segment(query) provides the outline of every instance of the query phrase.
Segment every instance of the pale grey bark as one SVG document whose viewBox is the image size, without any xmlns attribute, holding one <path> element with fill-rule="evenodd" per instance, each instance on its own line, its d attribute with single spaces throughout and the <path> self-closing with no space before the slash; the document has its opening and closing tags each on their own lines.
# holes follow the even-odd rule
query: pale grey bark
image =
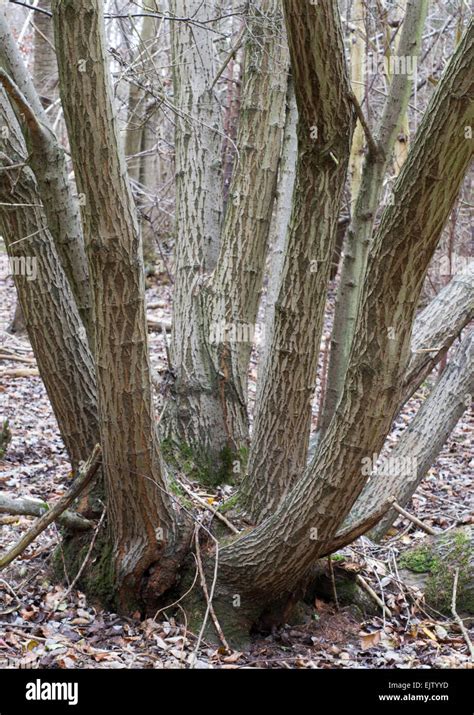
<svg viewBox="0 0 474 715">
<path fill-rule="evenodd" d="M 6 89 L 22 122 L 25 131 L 29 153 L 29 162 L 35 173 L 44 206 L 49 228 L 54 239 L 57 251 L 73 292 L 80 314 L 89 336 L 91 335 L 90 316 L 90 296 L 87 264 L 84 247 L 78 201 L 73 195 L 69 180 L 64 150 L 59 144 L 50 126 L 42 104 L 13 37 L 6 18 L 6 9 L 0 9 L 0 64 L 7 73 L 3 75 L 2 84 Z"/>
<path fill-rule="evenodd" d="M 382 116 L 374 134 L 377 151 L 372 151 L 369 147 L 363 167 L 359 191 L 355 201 L 351 223 L 347 232 L 342 269 L 336 304 L 327 385 L 319 428 L 324 432 L 332 418 L 341 394 L 356 322 L 357 313 L 371 240 L 385 174 L 391 158 L 401 121 L 406 112 L 413 83 L 413 76 L 406 71 L 393 75 Z M 417 58 L 421 47 L 422 34 L 429 0 L 407 0 L 407 7 L 396 55 L 400 58 Z"/>
</svg>

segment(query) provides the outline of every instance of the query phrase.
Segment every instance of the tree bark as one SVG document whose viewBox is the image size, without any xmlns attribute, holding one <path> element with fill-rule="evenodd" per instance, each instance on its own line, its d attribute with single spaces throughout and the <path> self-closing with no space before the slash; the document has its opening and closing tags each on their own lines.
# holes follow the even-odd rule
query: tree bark
<svg viewBox="0 0 474 715">
<path fill-rule="evenodd" d="M 36 273 L 35 280 L 30 280 L 19 271 L 15 271 L 14 279 L 28 334 L 60 431 L 74 471 L 78 468 L 79 463 L 87 458 L 97 441 L 98 432 L 94 366 L 83 326 L 69 285 L 58 257 L 49 229 L 35 178 L 30 168 L 26 165 L 19 169 L 8 169 L 12 165 L 24 164 L 28 157 L 22 134 L 14 113 L 4 92 L 0 89 L 0 114 L 2 126 L 9 129 L 1 144 L 0 199 L 2 203 L 0 214 L 0 224 L 9 257 L 23 262 L 31 261 Z"/>
<path fill-rule="evenodd" d="M 379 453 L 399 404 L 403 376 L 409 356 L 410 338 L 415 310 L 427 269 L 470 162 L 472 154 L 471 144 L 465 137 L 465 128 L 473 122 L 474 80 L 468 70 L 474 59 L 474 23 L 472 19 L 435 91 L 394 189 L 395 203 L 386 208 L 371 247 L 351 356 L 340 404 L 311 464 L 276 512 L 252 531 L 219 551 L 220 584 L 235 587 L 245 601 L 268 608 L 269 604 L 290 598 L 318 558 L 332 548 L 333 537 L 364 486 L 363 460 Z"/>
<path fill-rule="evenodd" d="M 350 516 L 361 518 L 375 509 L 389 494 L 393 496 L 399 505 L 403 507 L 408 504 L 413 494 L 436 459 L 447 439 L 463 414 L 471 405 L 474 388 L 474 331 L 470 330 L 463 340 L 459 348 L 438 382 L 391 452 L 387 456 L 387 460 L 371 479 L 355 504 Z M 390 509 L 384 517 L 371 532 L 373 538 L 380 540 L 399 515 L 394 509 Z"/>
<path fill-rule="evenodd" d="M 104 43 L 103 8 L 100 0 L 85 0 L 79 5 L 72 0 L 52 1 L 62 100 L 78 187 L 87 199 L 83 210 L 84 232 L 92 286 L 98 405 L 108 518 L 112 547 L 110 556 L 113 565 L 117 600 L 122 607 L 130 606 L 138 596 L 143 575 L 167 554 L 168 562 L 157 576 L 155 584 L 158 593 L 169 586 L 174 577 L 173 551 L 178 537 L 176 513 L 168 494 L 159 446 L 153 404 L 147 336 L 142 248 L 132 196 L 127 177 L 123 149 L 120 145 Z"/>
<path fill-rule="evenodd" d="M 2 82 L 25 129 L 30 164 L 34 171 L 43 202 L 48 225 L 56 245 L 56 249 L 70 285 L 86 330 L 91 336 L 90 315 L 90 296 L 87 263 L 85 255 L 78 201 L 73 195 L 69 181 L 65 155 L 52 130 L 31 78 L 25 67 L 19 50 L 12 36 L 6 19 L 5 10 L 0 10 L 0 63 L 8 75 L 3 77 Z"/>
<path fill-rule="evenodd" d="M 304 11 L 295 0 L 284 3 L 292 67 L 299 113 L 298 132 L 298 154 L 292 213 L 288 231 L 287 246 L 266 358 L 259 373 L 258 395 L 247 478 L 242 487 L 242 503 L 255 523 L 275 511 L 304 468 L 306 462 L 311 418 L 311 403 L 314 391 L 327 288 L 336 234 L 340 202 L 345 181 L 354 122 L 354 113 L 350 98 L 350 85 L 344 58 L 342 34 L 337 6 L 327 1 L 316 6 L 305 5 Z"/>
<path fill-rule="evenodd" d="M 376 131 L 374 139 L 377 149 L 376 153 L 369 149 L 363 166 L 359 192 L 356 198 L 351 223 L 346 238 L 343 263 L 337 299 L 332 336 L 327 388 L 319 426 L 323 433 L 328 427 L 341 394 L 352 341 L 372 233 L 385 173 L 390 161 L 402 118 L 406 112 L 413 82 L 407 71 L 393 76 L 381 119 Z M 417 58 L 421 47 L 422 33 L 429 0 L 407 0 L 407 8 L 397 52 L 398 58 Z"/>
<path fill-rule="evenodd" d="M 415 322 L 414 326 L 411 349 L 411 355 L 404 379 L 404 402 L 409 399 L 422 383 L 439 361 L 447 352 L 454 341 L 469 322 L 474 319 L 474 272 L 471 268 L 470 272 L 462 272 L 453 277 L 449 284 L 443 288 L 425 309 L 420 313 Z"/>
<path fill-rule="evenodd" d="M 247 390 L 247 372 L 262 283 L 284 122 L 288 52 L 280 33 L 281 21 L 276 0 L 260 0 L 251 10 L 249 38 L 246 47 L 238 141 L 239 158 L 235 165 L 222 231 L 222 243 L 216 268 L 207 282 L 195 260 L 197 232 L 186 234 L 182 241 L 186 266 L 195 268 L 193 282 L 185 284 L 178 276 L 176 288 L 173 339 L 173 361 L 176 375 L 167 434 L 192 446 L 200 461 L 211 465 L 211 471 L 224 474 L 240 456 L 240 448 L 248 443 Z M 201 200 L 207 196 L 212 206 L 221 206 L 221 188 L 211 178 L 200 191 Z M 191 198 L 199 183 L 189 176 L 189 161 L 186 176 L 177 181 L 185 181 Z M 200 219 L 190 214 L 194 226 L 200 225 Z M 183 217 L 179 218 L 179 231 L 184 232 Z M 201 160 L 209 164 L 209 157 Z"/>
</svg>

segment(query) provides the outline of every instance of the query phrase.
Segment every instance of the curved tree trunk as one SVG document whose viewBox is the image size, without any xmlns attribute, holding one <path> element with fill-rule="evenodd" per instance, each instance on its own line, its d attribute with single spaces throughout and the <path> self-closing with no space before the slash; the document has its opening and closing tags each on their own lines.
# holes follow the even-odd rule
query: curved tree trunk
<svg viewBox="0 0 474 715">
<path fill-rule="evenodd" d="M 344 59 L 342 34 L 337 7 L 327 3 L 302 9 L 295 1 L 284 4 L 299 116 L 298 131 L 298 154 L 292 213 L 288 231 L 287 246 L 267 351 L 259 375 L 258 395 L 249 463 L 249 474 L 242 487 L 242 503 L 255 523 L 275 511 L 306 465 L 311 416 L 311 403 L 314 391 L 327 288 L 334 248 L 341 196 L 344 186 L 354 123 L 354 114 L 350 99 L 350 86 Z"/>
<path fill-rule="evenodd" d="M 376 150 L 369 147 L 362 171 L 359 191 L 355 201 L 351 223 L 346 238 L 343 263 L 335 311 L 328 376 L 328 382 L 319 429 L 324 432 L 331 420 L 341 394 L 356 322 L 357 315 L 373 228 L 387 166 L 390 162 L 401 121 L 407 109 L 413 81 L 409 74 L 405 72 L 393 76 L 381 119 L 374 138 Z M 397 52 L 399 58 L 417 58 L 421 46 L 422 32 L 427 12 L 428 0 L 407 0 L 407 8 Z"/>
<path fill-rule="evenodd" d="M 220 587 L 234 587 L 253 611 L 290 599 L 317 559 L 331 549 L 335 534 L 363 488 L 366 478 L 363 468 L 364 460 L 379 453 L 399 404 L 402 385 L 400 377 L 406 369 L 415 310 L 427 269 L 472 157 L 472 148 L 463 131 L 473 120 L 474 81 L 468 70 L 474 59 L 474 23 L 472 19 L 436 89 L 394 189 L 395 203 L 386 208 L 372 244 L 345 386 L 339 406 L 310 466 L 275 513 L 252 531 L 219 551 Z M 220 601 L 224 608 L 228 602 L 223 594 Z"/>
<path fill-rule="evenodd" d="M 173 553 L 178 539 L 176 514 L 168 494 L 159 447 L 153 406 L 147 335 L 142 248 L 133 201 L 127 177 L 124 154 L 120 144 L 104 45 L 103 8 L 100 0 L 85 0 L 79 5 L 73 0 L 52 0 L 61 93 L 78 187 L 86 199 L 83 211 L 84 231 L 93 295 L 98 408 L 107 506 L 107 516 L 112 548 L 110 555 L 118 601 L 123 607 L 130 606 L 139 594 L 143 575 L 167 554 L 168 564 L 156 575 L 155 586 L 158 593 L 168 587 L 173 579 Z"/>
<path fill-rule="evenodd" d="M 70 287 L 61 265 L 48 226 L 35 177 L 28 166 L 8 170 L 7 166 L 21 164 L 26 161 L 28 154 L 21 131 L 12 108 L 4 92 L 0 88 L 0 117 L 2 126 L 8 127 L 7 137 L 2 140 L 0 183 L 0 226 L 10 258 L 19 262 L 32 261 L 31 280 L 19 270 L 13 271 L 15 283 L 28 334 L 66 449 L 71 460 L 73 471 L 77 471 L 80 462 L 87 459 L 97 441 L 99 432 L 96 400 L 94 367 L 86 337 Z"/>
<path fill-rule="evenodd" d="M 49 124 L 48 118 L 29 74 L 24 65 L 22 57 L 10 31 L 4 10 L 0 9 L 0 64 L 8 74 L 3 73 L 0 79 L 10 98 L 25 131 L 29 153 L 29 162 L 35 173 L 50 231 L 56 244 L 56 249 L 69 282 L 88 336 L 92 335 L 90 320 L 90 295 L 88 273 L 83 240 L 78 201 L 73 195 L 69 180 L 64 150 L 60 146 Z"/>
</svg>

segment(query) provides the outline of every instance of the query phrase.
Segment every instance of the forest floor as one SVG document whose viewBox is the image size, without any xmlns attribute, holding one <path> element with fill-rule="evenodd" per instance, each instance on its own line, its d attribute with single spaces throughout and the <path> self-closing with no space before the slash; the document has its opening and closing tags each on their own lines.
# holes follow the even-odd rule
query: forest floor
<svg viewBox="0 0 474 715">
<path fill-rule="evenodd" d="M 473 668 L 465 639 L 453 618 L 444 617 L 427 606 L 422 593 L 400 581 L 395 559 L 400 552 L 427 537 L 408 520 L 399 519 L 387 540 L 376 546 L 363 537 L 342 552 L 345 567 L 362 575 L 390 609 L 390 615 L 383 615 L 377 604 L 365 614 L 349 606 L 338 607 L 334 599 L 315 601 L 305 625 L 286 625 L 268 636 L 255 636 L 247 649 L 230 653 L 204 641 L 196 649 L 197 637 L 169 614 L 161 611 L 155 619 L 124 618 L 90 604 L 81 592 L 52 582 L 49 568 L 54 550 L 60 541 L 58 528 L 53 524 L 0 576 L 0 667 L 97 668 L 196 668 Z M 0 490 L 14 496 L 33 496 L 53 503 L 66 492 L 71 474 L 61 438 L 41 379 L 35 375 L 34 359 L 27 339 L 9 334 L 6 330 L 14 311 L 15 292 L 11 281 L 0 272 L 0 346 L 21 355 L 32 362 L 0 361 L 0 421 L 8 419 L 13 436 L 5 458 L 0 464 Z M 472 511 L 474 418 L 466 413 L 411 502 L 410 511 L 425 523 L 440 531 L 458 524 L 473 523 Z M 31 524 L 31 518 L 0 516 L 0 554 L 12 546 Z M 149 315 L 159 321 L 170 321 L 170 286 L 152 285 L 147 292 Z M 430 388 L 426 384 L 404 408 L 389 438 L 395 442 Z M 163 334 L 154 332 L 150 336 L 152 363 L 158 373 L 166 373 L 166 354 Z M 231 487 L 214 491 L 187 480 L 193 492 L 216 506 L 231 494 Z M 250 400 L 255 394 L 256 362 L 261 334 L 258 330 L 250 377 Z M 18 370 L 26 370 L 26 377 L 18 377 Z M 157 394 L 158 407 L 164 396 Z"/>
</svg>

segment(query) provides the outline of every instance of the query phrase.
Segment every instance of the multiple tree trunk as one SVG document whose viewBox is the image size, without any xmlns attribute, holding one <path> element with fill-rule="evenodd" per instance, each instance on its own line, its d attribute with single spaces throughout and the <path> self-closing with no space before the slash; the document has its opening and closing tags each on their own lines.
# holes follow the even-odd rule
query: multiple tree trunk
<svg viewBox="0 0 474 715">
<path fill-rule="evenodd" d="M 352 139 L 361 99 L 352 93 L 337 2 L 302 3 L 298 0 L 283 0 L 286 36 L 277 0 L 260 0 L 251 7 L 245 38 L 243 81 L 236 161 L 225 212 L 221 171 L 222 116 L 214 85 L 219 74 L 210 28 L 218 26 L 218 4 L 173 0 L 172 39 L 175 75 L 177 200 L 176 273 L 172 351 L 174 382 L 167 406 L 164 433 L 176 449 L 183 446 L 211 470 L 222 473 L 248 443 L 247 374 L 274 209 L 272 285 L 247 474 L 237 499 L 257 526 L 206 552 L 205 569 L 218 568 L 214 596 L 217 613 L 233 630 L 281 620 L 302 590 L 317 560 L 377 525 L 380 534 L 393 520 L 392 498 L 405 505 L 465 408 L 472 389 L 472 330 L 465 335 L 455 357 L 390 456 L 412 458 L 417 467 L 407 477 L 399 468 L 383 467 L 369 479 L 364 465 L 381 451 L 395 415 L 473 316 L 473 285 L 468 274 L 457 276 L 416 319 L 417 306 L 426 272 L 473 155 L 465 130 L 473 124 L 474 22 L 470 22 L 434 93 L 376 231 L 373 224 L 382 181 L 408 101 L 410 86 L 407 76 L 393 76 L 385 109 L 374 139 L 366 133 L 367 150 L 349 232 L 333 338 L 332 366 L 320 440 L 308 465 L 311 414 L 325 306 L 351 149 L 354 188 L 362 138 L 359 127 L 354 151 Z M 0 120 L 9 131 L 2 134 L 0 160 L 0 226 L 10 257 L 38 260 L 38 278 L 30 284 L 19 274 L 14 278 L 31 342 L 69 455 L 76 470 L 100 441 L 108 538 L 96 545 L 101 597 L 125 610 L 153 604 L 174 585 L 190 545 L 189 515 L 170 492 L 153 406 L 146 323 L 142 241 L 120 138 L 105 50 L 103 4 L 100 0 L 52 0 L 61 96 L 82 217 L 67 176 L 66 161 L 2 15 L 0 19 Z M 408 0 L 398 51 L 400 57 L 418 53 L 427 0 Z M 89 517 L 97 514 L 86 498 L 79 509 Z M 343 347 L 337 336 L 344 324 L 348 330 Z"/>
</svg>

